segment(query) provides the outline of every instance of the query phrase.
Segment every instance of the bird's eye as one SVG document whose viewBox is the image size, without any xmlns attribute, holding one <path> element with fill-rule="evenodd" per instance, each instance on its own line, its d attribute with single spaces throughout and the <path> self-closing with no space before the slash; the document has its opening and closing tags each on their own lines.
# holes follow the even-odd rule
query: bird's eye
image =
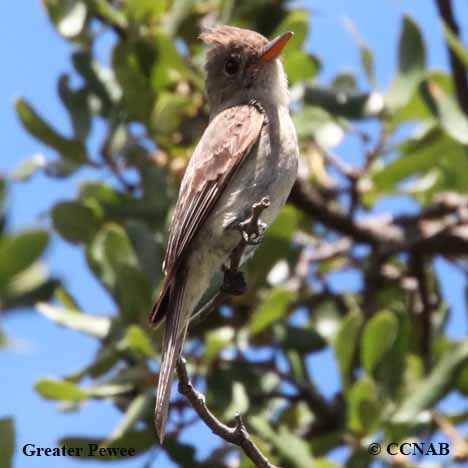
<svg viewBox="0 0 468 468">
<path fill-rule="evenodd" d="M 239 68 L 239 62 L 236 58 L 231 58 L 226 61 L 224 68 L 226 74 L 230 76 L 234 75 L 238 72 Z"/>
</svg>

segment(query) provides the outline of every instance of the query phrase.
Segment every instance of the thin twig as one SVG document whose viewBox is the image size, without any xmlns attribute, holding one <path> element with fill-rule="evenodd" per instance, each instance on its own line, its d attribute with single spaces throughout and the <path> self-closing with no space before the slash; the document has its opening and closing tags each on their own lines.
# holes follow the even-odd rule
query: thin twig
<svg viewBox="0 0 468 468">
<path fill-rule="evenodd" d="M 197 391 L 192 385 L 188 376 L 185 359 L 181 356 L 176 367 L 179 381 L 178 391 L 185 396 L 190 402 L 192 407 L 197 414 L 210 429 L 217 435 L 228 442 L 242 448 L 247 457 L 252 461 L 257 468 L 276 468 L 260 451 L 251 438 L 243 422 L 240 413 L 235 416 L 236 423 L 234 427 L 230 427 L 220 422 L 209 409 L 206 404 L 204 395 Z"/>
<path fill-rule="evenodd" d="M 457 100 L 460 107 L 467 116 L 468 114 L 468 79 L 465 67 L 457 55 L 447 43 L 450 62 Z M 446 25 L 457 38 L 459 38 L 459 28 L 454 14 L 451 0 L 436 0 L 436 2 L 439 13 Z"/>
<path fill-rule="evenodd" d="M 359 175 L 359 169 L 353 167 L 344 161 L 338 156 L 328 151 L 323 148 L 316 142 L 314 145 L 318 152 L 322 155 L 326 162 L 335 168 L 339 172 L 347 178 L 350 179 L 356 179 Z"/>
<path fill-rule="evenodd" d="M 450 443 L 451 447 L 453 451 L 453 458 L 455 462 L 462 463 L 468 461 L 468 444 L 465 440 L 463 436 L 459 433 L 456 427 L 452 424 L 448 418 L 441 413 L 433 409 L 432 414 L 432 418 L 442 433 L 446 436 Z"/>
</svg>

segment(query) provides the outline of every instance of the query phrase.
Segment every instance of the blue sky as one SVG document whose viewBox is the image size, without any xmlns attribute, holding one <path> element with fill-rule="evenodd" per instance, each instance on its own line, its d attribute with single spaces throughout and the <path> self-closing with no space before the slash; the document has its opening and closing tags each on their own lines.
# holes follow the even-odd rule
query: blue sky
<svg viewBox="0 0 468 468">
<path fill-rule="evenodd" d="M 27 459 L 19 453 L 25 442 L 44 447 L 53 447 L 58 438 L 65 435 L 105 436 L 118 424 L 120 414 L 107 402 L 88 403 L 79 413 L 69 414 L 59 413 L 52 403 L 42 400 L 32 389 L 34 381 L 41 377 L 67 374 L 92 359 L 96 346 L 93 340 L 58 327 L 31 311 L 6 317 L 1 325 L 19 344 L 17 351 L 0 351 L 0 365 L 2 380 L 0 388 L 0 417 L 11 414 L 15 416 L 18 452 L 15 466 L 71 468 L 84 465 L 70 458 L 50 459 L 39 458 Z M 0 143 L 2 150 L 0 173 L 9 173 L 21 160 L 38 152 L 48 155 L 48 151 L 25 133 L 20 126 L 13 110 L 14 97 L 26 97 L 43 115 L 65 132 L 69 131 L 67 119 L 56 93 L 56 81 L 60 73 L 72 70 L 69 60 L 70 47 L 54 32 L 37 0 L 33 0 L 25 7 L 24 2 L 0 2 L 0 55 L 4 64 L 0 80 Z M 447 59 L 433 2 L 429 1 L 410 2 L 401 0 L 333 0 L 303 2 L 311 11 L 311 31 L 307 46 L 323 59 L 324 70 L 321 76 L 325 80 L 342 70 L 359 70 L 359 57 L 354 44 L 343 25 L 343 18 L 348 17 L 355 23 L 374 53 L 379 89 L 385 89 L 395 70 L 397 37 L 403 12 L 411 14 L 422 28 L 428 48 L 429 63 L 432 67 L 447 68 Z M 71 291 L 78 296 L 85 311 L 92 313 L 110 314 L 113 309 L 112 303 L 88 272 L 82 252 L 55 237 L 46 256 L 51 271 L 64 277 Z M 10 192 L 10 221 L 13 228 L 35 225 L 47 226 L 42 215 L 55 200 L 74 197 L 80 179 L 91 174 L 83 174 L 67 183 L 55 182 L 40 176 L 27 183 L 16 185 Z M 449 325 L 449 336 L 460 338 L 466 336 L 467 328 L 463 277 L 441 260 L 437 260 L 435 266 L 442 279 L 443 294 L 454 310 Z M 338 385 L 334 363 L 329 353 L 322 353 L 312 359 L 313 374 L 327 395 L 331 395 Z M 202 456 L 218 441 L 205 427 L 199 425 L 185 437 L 196 440 Z M 358 146 L 346 141 L 338 150 L 341 156 L 351 162 L 359 160 Z M 345 274 L 334 277 L 334 288 L 350 289 L 358 281 L 355 277 Z M 114 467 L 142 467 L 147 455 L 130 461 L 114 463 Z M 468 2 L 457 1 L 458 18 L 468 18 Z M 403 210 L 412 207 L 403 202 L 388 202 L 380 208 Z M 154 466 L 168 468 L 174 466 L 162 455 Z M 463 403 L 458 399 L 451 399 L 448 403 L 452 408 Z M 101 467 L 102 463 L 86 462 L 88 468 Z M 100 52 L 104 58 L 107 47 Z"/>
</svg>

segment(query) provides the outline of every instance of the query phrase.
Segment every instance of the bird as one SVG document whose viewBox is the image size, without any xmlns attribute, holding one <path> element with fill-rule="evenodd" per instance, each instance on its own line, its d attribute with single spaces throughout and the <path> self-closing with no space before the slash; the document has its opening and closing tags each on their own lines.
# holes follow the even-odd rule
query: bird
<svg viewBox="0 0 468 468">
<path fill-rule="evenodd" d="M 148 318 L 153 327 L 165 322 L 162 350 L 162 359 L 156 393 L 155 426 L 161 445 L 164 440 L 173 374 L 184 343 L 190 318 L 202 296 L 209 287 L 214 274 L 228 264 L 231 253 L 241 239 L 241 234 L 236 227 L 249 216 L 253 204 L 262 199 L 268 199 L 270 204 L 262 214 L 262 223 L 271 224 L 286 201 L 297 176 L 299 151 L 296 131 L 289 112 L 288 81 L 279 56 L 294 33 L 287 31 L 270 41 L 258 32 L 227 25 L 221 25 L 202 30 L 200 38 L 207 46 L 205 91 L 209 112 L 209 123 L 191 157 L 182 179 L 178 198 L 173 213 L 163 265 L 164 279 L 159 296 Z"/>
</svg>

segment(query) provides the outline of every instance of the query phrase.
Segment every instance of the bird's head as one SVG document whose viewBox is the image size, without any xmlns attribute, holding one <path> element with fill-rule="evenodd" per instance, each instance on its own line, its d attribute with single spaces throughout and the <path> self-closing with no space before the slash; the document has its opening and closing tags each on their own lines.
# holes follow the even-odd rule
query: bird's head
<svg viewBox="0 0 468 468">
<path fill-rule="evenodd" d="M 282 65 L 278 57 L 293 33 L 287 32 L 269 42 L 263 35 L 253 31 L 230 26 L 219 26 L 214 28 L 206 29 L 200 36 L 203 41 L 211 46 L 207 54 L 206 69 L 207 73 L 206 86 L 206 92 L 211 114 L 215 114 L 224 109 L 231 106 L 246 103 L 254 99 L 265 105 L 271 104 L 287 106 L 289 101 L 286 76 Z"/>
</svg>

